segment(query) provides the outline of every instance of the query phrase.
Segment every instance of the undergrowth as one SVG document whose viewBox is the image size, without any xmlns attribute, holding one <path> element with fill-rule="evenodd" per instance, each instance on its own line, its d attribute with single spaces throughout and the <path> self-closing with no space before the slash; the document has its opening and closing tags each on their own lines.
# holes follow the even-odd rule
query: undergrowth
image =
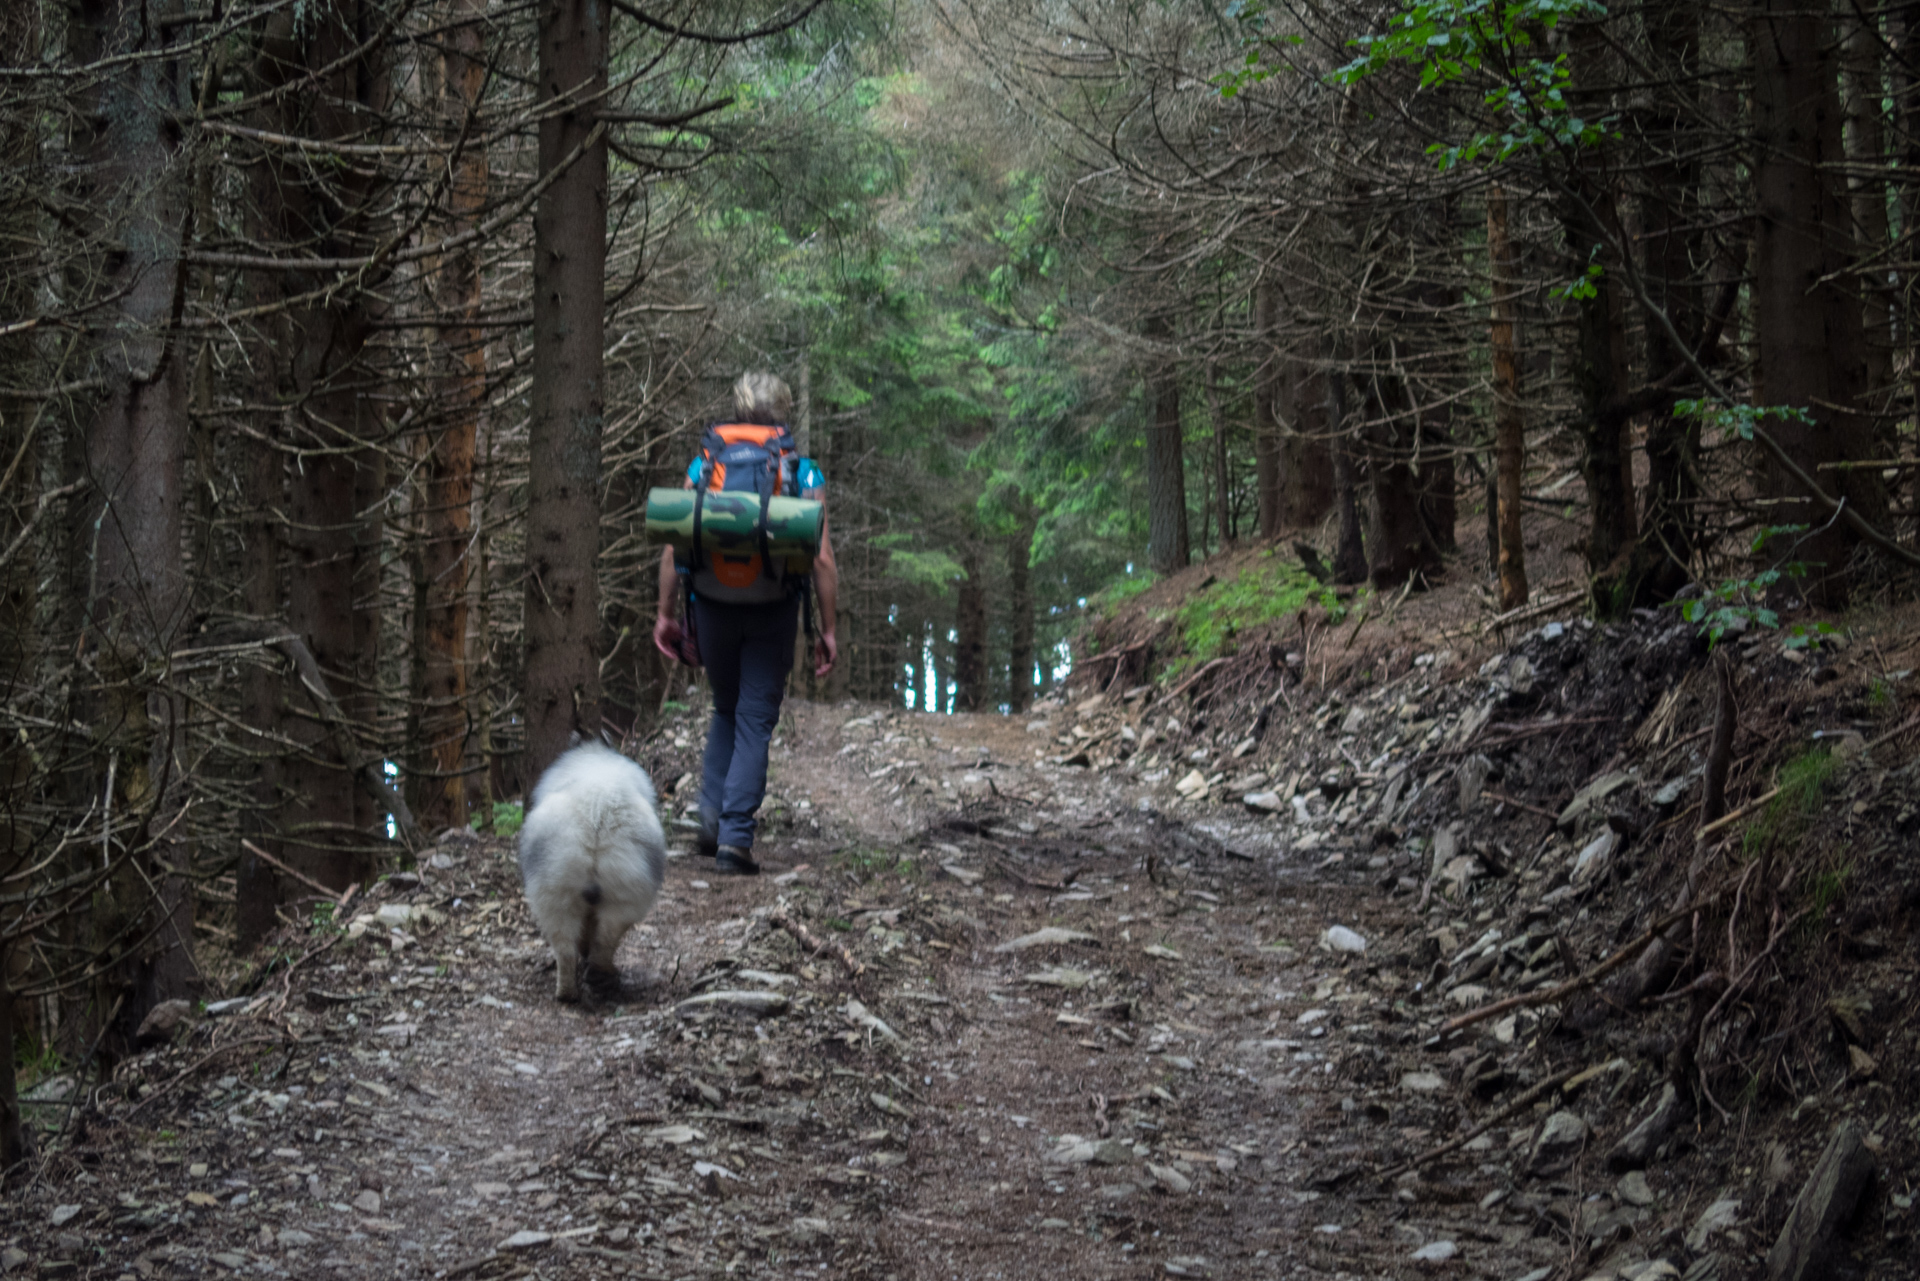
<svg viewBox="0 0 1920 1281">
<path fill-rule="evenodd" d="M 1238 634 L 1289 615 L 1322 594 L 1320 586 L 1301 566 L 1279 558 L 1269 549 L 1230 581 L 1215 583 L 1190 595 L 1171 615 L 1178 627 L 1185 653 L 1169 665 L 1163 678 L 1175 679 L 1183 670 L 1232 652 Z"/>
<path fill-rule="evenodd" d="M 1824 801 L 1826 788 L 1834 773 L 1838 763 L 1826 748 L 1812 748 L 1783 764 L 1778 775 L 1778 791 L 1746 833 L 1742 847 L 1749 854 L 1757 854 L 1781 844 L 1791 843 L 1804 834 L 1810 820 L 1820 809 Z"/>
</svg>

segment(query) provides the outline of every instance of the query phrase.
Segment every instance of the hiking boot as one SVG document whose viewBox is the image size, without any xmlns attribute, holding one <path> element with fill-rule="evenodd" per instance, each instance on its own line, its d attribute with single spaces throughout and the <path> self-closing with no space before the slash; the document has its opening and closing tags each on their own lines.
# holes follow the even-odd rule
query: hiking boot
<svg viewBox="0 0 1920 1281">
<path fill-rule="evenodd" d="M 720 845 L 717 849 L 715 861 L 715 872 L 724 875 L 758 875 L 761 870 L 760 865 L 753 860 L 748 850 L 729 845 Z"/>
<path fill-rule="evenodd" d="M 718 836 L 718 818 L 703 811 L 699 817 L 699 829 L 694 838 L 695 853 L 702 858 L 715 857 L 719 849 Z"/>
</svg>

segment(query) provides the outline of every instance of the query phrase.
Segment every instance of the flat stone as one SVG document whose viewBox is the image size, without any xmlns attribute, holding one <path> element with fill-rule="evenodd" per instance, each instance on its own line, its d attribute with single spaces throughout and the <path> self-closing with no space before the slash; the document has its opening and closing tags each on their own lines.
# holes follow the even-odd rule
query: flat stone
<svg viewBox="0 0 1920 1281">
<path fill-rule="evenodd" d="M 1289 807 L 1277 791 L 1266 790 L 1249 793 L 1243 797 L 1243 803 L 1248 809 L 1260 812 L 1271 813 L 1283 812 Z"/>
<path fill-rule="evenodd" d="M 1356 932 L 1344 926 L 1336 925 L 1329 927 L 1323 934 L 1321 939 L 1322 945 L 1337 953 L 1360 954 L 1367 950 L 1367 940 Z"/>
<path fill-rule="evenodd" d="M 1613 1170 L 1630 1170 L 1644 1168 L 1661 1145 L 1680 1123 L 1691 1116 L 1692 1107 L 1669 1081 L 1664 1084 L 1657 1103 L 1651 1113 L 1624 1136 L 1607 1154 L 1607 1163 Z"/>
<path fill-rule="evenodd" d="M 1875 1174 L 1874 1160 L 1853 1121 L 1839 1124 L 1796 1200 L 1767 1259 L 1767 1281 L 1805 1281 L 1834 1274 L 1836 1240 Z"/>
<path fill-rule="evenodd" d="M 1100 942 L 1095 936 L 1083 932 L 1057 927 L 1047 927 L 1038 931 L 1012 939 L 995 946 L 992 950 L 998 953 L 1021 951 L 1036 947 Z"/>
<path fill-rule="evenodd" d="M 1616 1189 L 1621 1199 L 1630 1205 L 1644 1208 L 1653 1206 L 1657 1199 L 1643 1172 L 1636 1170 L 1623 1175 L 1616 1184 Z"/>
<path fill-rule="evenodd" d="M 1414 1251 L 1411 1256 L 1414 1261 L 1426 1263 L 1443 1263 L 1452 1260 L 1459 1253 L 1456 1245 L 1450 1240 L 1439 1240 L 1427 1244 Z"/>
<path fill-rule="evenodd" d="M 1660 787 L 1653 796 L 1653 805 L 1663 810 L 1671 809 L 1688 792 L 1699 775 L 1695 773 L 1688 773 L 1675 778 Z"/>
<path fill-rule="evenodd" d="M 1174 1168 L 1150 1163 L 1147 1167 L 1148 1172 L 1159 1185 L 1176 1194 L 1185 1194 L 1191 1190 L 1192 1183 L 1189 1178 Z"/>
<path fill-rule="evenodd" d="M 780 1013 L 788 1007 L 790 999 L 786 994 L 776 991 L 725 990 L 700 994 L 678 1002 L 675 1009 L 686 1014 L 702 1009 L 720 1008 L 758 1017 Z"/>
<path fill-rule="evenodd" d="M 276 1240 L 278 1245 L 283 1249 L 305 1247 L 313 1244 L 315 1239 L 312 1235 L 299 1229 L 283 1228 L 277 1233 Z"/>
<path fill-rule="evenodd" d="M 1566 831 L 1572 831 L 1595 819 L 1609 798 L 1636 781 L 1633 775 L 1617 771 L 1601 775 L 1579 790 L 1563 809 L 1557 819 L 1557 826 Z"/>
<path fill-rule="evenodd" d="M 1588 1131 L 1585 1121 L 1577 1114 L 1567 1111 L 1558 1111 L 1548 1117 L 1534 1143 L 1529 1163 L 1535 1173 L 1550 1173 L 1570 1165 L 1584 1145 Z"/>
<path fill-rule="evenodd" d="M 1623 1265 L 1618 1272 L 1619 1281 L 1681 1281 L 1683 1274 L 1673 1263 L 1663 1259 L 1658 1259 Z"/>
<path fill-rule="evenodd" d="M 372 1190 L 363 1190 L 353 1198 L 350 1204 L 355 1210 L 368 1215 L 377 1215 L 380 1210 L 382 1201 L 379 1193 Z"/>
<path fill-rule="evenodd" d="M 82 1207 L 77 1204 L 63 1204 L 55 1207 L 49 1216 L 49 1224 L 54 1227 L 60 1227 L 73 1219 L 81 1213 Z"/>
<path fill-rule="evenodd" d="M 1721 1199 L 1713 1202 L 1703 1211 L 1686 1233 L 1685 1240 L 1688 1249 L 1696 1253 L 1703 1251 L 1708 1241 L 1715 1235 L 1735 1226 L 1742 1203 L 1735 1199 Z"/>
<path fill-rule="evenodd" d="M 1431 1093 L 1443 1089 L 1445 1085 L 1444 1078 L 1434 1072 L 1418 1071 L 1403 1074 L 1399 1081 L 1400 1090 L 1418 1093 Z"/>
<path fill-rule="evenodd" d="M 550 1233 L 534 1230 L 524 1229 L 516 1232 L 500 1244 L 499 1248 L 505 1250 L 525 1250 L 537 1248 L 551 1242 L 553 1238 Z"/>
<path fill-rule="evenodd" d="M 1584 884 L 1605 873 L 1620 843 L 1620 836 L 1609 826 L 1601 831 L 1578 852 L 1573 861 L 1571 879 L 1575 885 Z"/>
<path fill-rule="evenodd" d="M 1459 795 L 1459 803 L 1462 813 L 1470 812 L 1478 802 L 1486 782 L 1492 771 L 1492 763 L 1486 756 L 1476 754 L 1461 763 L 1456 773 Z"/>
</svg>

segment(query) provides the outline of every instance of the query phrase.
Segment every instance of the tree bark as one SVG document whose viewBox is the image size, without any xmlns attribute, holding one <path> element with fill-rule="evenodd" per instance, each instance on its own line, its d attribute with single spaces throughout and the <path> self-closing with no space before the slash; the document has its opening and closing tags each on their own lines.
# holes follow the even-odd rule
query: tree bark
<svg viewBox="0 0 1920 1281">
<path fill-rule="evenodd" d="M 184 60 L 161 54 L 166 37 L 136 0 L 83 0 L 71 7 L 73 49 L 79 61 L 121 58 L 88 95 L 78 145 L 89 184 L 84 201 L 99 243 L 117 246 L 88 285 L 100 301 L 90 314 L 91 375 L 105 387 L 86 419 L 82 461 L 87 488 L 79 504 L 81 543 L 73 549 L 87 581 L 80 645 L 104 681 L 102 704 L 89 712 L 101 735 L 96 745 L 122 849 L 134 846 L 97 902 L 90 920 L 98 952 L 111 958 L 94 989 L 94 1011 L 119 1010 L 114 1027 L 101 1030 L 102 1052 L 111 1060 L 130 1047 L 131 1031 L 154 1004 L 193 991 L 191 883 L 174 870 L 188 865 L 191 853 L 174 839 L 146 835 L 167 830 L 185 791 L 176 766 L 185 706 L 164 684 L 166 664 L 186 615 L 183 478 L 188 427 L 185 370 L 175 330 L 185 283 L 181 254 L 190 214 L 178 114 L 190 106 Z M 136 953 L 125 949 L 125 939 L 149 937 Z"/>
<path fill-rule="evenodd" d="M 982 558 L 977 537 L 967 536 L 962 543 L 960 559 L 966 575 L 957 587 L 955 672 L 956 711 L 977 712 L 985 709 L 988 701 L 988 673 L 987 650 L 988 615 Z"/>
<path fill-rule="evenodd" d="M 1845 144 L 1851 172 L 1850 189 L 1856 255 L 1876 265 L 1861 280 L 1865 366 L 1862 406 L 1874 409 L 1873 422 L 1888 425 L 1881 434 L 1888 450 L 1898 446 L 1892 427 L 1893 415 L 1883 411 L 1892 390 L 1895 334 L 1894 313 L 1898 301 L 1890 285 L 1885 257 L 1892 242 L 1888 209 L 1887 153 L 1882 106 L 1885 96 L 1882 72 L 1883 41 L 1873 11 L 1843 13 L 1846 72 L 1846 115 Z"/>
<path fill-rule="evenodd" d="M 1149 533 L 1148 562 L 1155 572 L 1165 576 L 1185 567 L 1191 561 L 1184 467 L 1184 448 L 1179 370 L 1169 355 L 1157 358 L 1148 375 L 1152 417 L 1147 433 L 1146 472 Z M 1170 342 L 1171 326 L 1161 319 L 1148 324 L 1148 336 Z"/>
<path fill-rule="evenodd" d="M 258 285 L 263 300 L 291 304 L 272 316 L 260 350 L 268 400 L 281 408 L 277 445 L 295 459 L 285 504 L 286 620 L 305 642 L 350 715 L 370 726 L 374 720 L 378 637 L 379 509 L 383 498 L 378 401 L 362 384 L 368 372 L 360 356 L 378 318 L 378 295 L 359 291 L 319 303 L 304 297 L 333 280 L 320 272 L 272 271 Z M 372 0 L 334 0 L 299 13 L 286 9 L 269 18 L 251 70 L 252 87 L 265 93 L 314 75 L 313 91 L 277 95 L 262 115 L 261 128 L 319 140 L 366 136 L 386 111 L 384 49 L 366 47 L 386 11 Z M 278 789 L 284 805 L 277 817 L 285 862 L 335 890 L 369 879 L 373 868 L 372 807 L 356 786 L 351 758 L 336 749 L 335 736 L 305 713 L 288 713 L 282 696 L 280 729 L 298 745 L 297 785 Z M 363 166 L 315 166 L 296 150 L 271 144 L 260 147 L 253 164 L 254 217 L 262 240 L 289 256 L 349 257 L 369 252 L 377 238 L 371 211 L 382 191 L 378 172 Z M 257 889 L 267 870 L 242 862 L 242 881 Z M 278 486 L 262 473 L 258 500 L 270 503 Z M 263 605 L 275 589 L 262 580 L 249 588 Z M 271 920 L 257 904 L 242 911 L 243 918 Z M 256 563 L 249 572 L 273 577 Z"/>
<path fill-rule="evenodd" d="M 539 168 L 550 174 L 577 148 L 583 153 L 539 198 L 534 217 L 534 321 L 527 535 L 524 689 L 527 778 L 533 779 L 567 747 L 571 734 L 597 735 L 600 725 L 598 588 L 596 571 L 600 520 L 599 481 L 604 413 L 604 277 L 607 204 L 607 153 L 603 130 L 593 123 L 607 75 L 609 8 L 595 0 L 543 0 L 539 29 L 537 97 L 547 112 L 539 126 Z"/>
<path fill-rule="evenodd" d="M 13 242 L 0 246 L 0 315 L 23 319 L 35 313 L 33 245 L 36 218 L 31 194 L 44 179 L 39 160 L 39 139 L 32 121 L 17 111 L 0 116 L 0 226 L 12 230 Z M 32 443 L 43 407 L 29 401 L 0 403 L 0 549 L 11 549 L 21 537 L 32 539 L 27 522 L 35 508 L 40 477 L 39 452 Z M 35 626 L 39 598 L 36 547 L 23 544 L 0 573 L 0 687 L 19 691 L 30 684 L 40 645 Z M 0 908 L 0 1172 L 12 1167 L 25 1157 L 25 1138 L 16 1090 L 13 971 L 14 950 L 5 939 L 22 908 Z M 0 881 L 13 877 L 32 848 L 32 832 L 26 816 L 35 768 L 32 755 L 16 734 L 0 735 Z M 22 68 L 36 61 L 40 35 L 38 5 L 0 6 L 0 64 Z M 22 387 L 33 385 L 32 345 L 28 334 L 0 339 L 0 382 Z"/>
<path fill-rule="evenodd" d="M 1841 118 L 1829 23 L 1822 12 L 1788 0 L 1761 0 L 1750 27 L 1753 56 L 1754 178 L 1757 201 L 1753 287 L 1758 355 L 1755 404 L 1805 410 L 1815 422 L 1787 419 L 1770 427 L 1786 455 L 1872 523 L 1884 519 L 1884 497 L 1876 470 L 1864 468 L 1819 472 L 1819 464 L 1865 459 L 1872 440 L 1859 409 L 1868 366 L 1860 303 L 1844 278 L 1850 217 L 1844 181 Z M 1775 523 L 1806 523 L 1812 531 L 1795 545 L 1794 558 L 1810 564 L 1809 598 L 1832 607 L 1847 597 L 1849 558 L 1859 538 L 1845 522 L 1828 520 L 1785 469 L 1769 459 L 1764 480 Z"/>
<path fill-rule="evenodd" d="M 1560 178 L 1559 212 L 1567 247 L 1566 274 L 1580 286 L 1574 303 L 1575 337 L 1571 374 L 1576 396 L 1575 433 L 1581 445 L 1581 470 L 1587 493 L 1589 522 L 1583 550 L 1591 578 L 1595 607 L 1602 617 L 1618 617 L 1630 604 L 1621 588 L 1637 536 L 1628 418 L 1621 408 L 1628 375 L 1626 337 L 1618 263 L 1611 260 L 1608 245 L 1624 245 L 1612 178 L 1605 169 L 1605 154 L 1590 147 L 1576 153 Z M 1590 86 L 1607 82 L 1609 69 L 1618 63 L 1597 22 L 1575 23 L 1571 37 L 1576 80 L 1570 99 L 1578 110 L 1597 114 L 1606 109 L 1604 95 Z"/>
<path fill-rule="evenodd" d="M 1212 431 L 1213 492 L 1215 499 L 1215 520 L 1217 528 L 1217 547 L 1224 551 L 1233 539 L 1231 510 L 1229 457 L 1227 441 L 1227 423 L 1221 401 L 1217 365 L 1210 360 L 1207 367 L 1207 400 Z"/>
<path fill-rule="evenodd" d="M 1368 565 L 1361 524 L 1353 443 L 1348 430 L 1346 410 L 1346 373 L 1338 367 L 1336 352 L 1336 363 L 1326 374 L 1326 414 L 1331 436 L 1331 447 L 1338 518 L 1336 543 L 1332 566 L 1336 582 L 1345 585 L 1361 583 L 1367 579 Z"/>
<path fill-rule="evenodd" d="M 1646 129 L 1660 159 L 1649 171 L 1645 198 L 1644 278 L 1654 302 L 1664 310 L 1686 343 L 1698 349 L 1708 336 L 1695 257 L 1703 246 L 1696 213 L 1700 205 L 1701 165 L 1693 158 L 1688 131 L 1693 127 L 1690 76 L 1697 57 L 1699 16 L 1690 6 L 1676 5 L 1648 11 L 1648 42 L 1655 61 L 1674 75 Z M 1703 532 L 1696 506 L 1700 493 L 1698 418 L 1675 415 L 1668 403 L 1652 410 L 1647 431 L 1648 472 L 1629 604 L 1648 608 L 1669 600 L 1691 579 L 1693 558 Z M 1676 348 L 1664 325 L 1647 325 L 1648 379 L 1656 384 L 1679 376 L 1678 387 L 1697 384 L 1685 369 L 1687 354 Z M 1696 351 L 1699 360 L 1711 359 L 1711 352 Z"/>
<path fill-rule="evenodd" d="M 1369 407 L 1372 422 L 1363 433 L 1373 497 L 1373 527 L 1368 542 L 1370 578 L 1376 588 L 1398 588 L 1413 577 L 1421 587 L 1441 566 L 1440 556 L 1422 508 L 1425 496 L 1421 478 L 1414 466 L 1419 431 L 1418 410 L 1407 401 L 1402 389 L 1381 381 Z"/>
<path fill-rule="evenodd" d="M 1517 315 L 1518 263 L 1509 231 L 1507 198 L 1504 189 L 1496 183 L 1487 190 L 1488 241 L 1491 283 L 1490 347 L 1494 398 L 1495 466 L 1498 503 L 1498 542 L 1497 565 L 1502 609 L 1509 610 L 1525 604 L 1529 596 L 1521 518 L 1521 498 L 1525 464 L 1524 427 L 1515 327 Z"/>
<path fill-rule="evenodd" d="M 1334 458 L 1326 416 L 1328 374 L 1311 348 L 1318 340 L 1286 351 L 1274 409 L 1278 422 L 1280 461 L 1280 516 L 1282 525 L 1303 528 L 1319 524 L 1335 506 Z"/>
<path fill-rule="evenodd" d="M 1031 581 L 1031 557 L 1038 516 L 1022 499 L 1018 524 L 1007 540 L 1007 565 L 1009 577 L 1009 711 L 1015 715 L 1030 710 L 1035 692 L 1035 607 Z"/>
<path fill-rule="evenodd" d="M 467 642 L 474 461 L 480 416 L 485 412 L 487 377 L 487 332 L 478 325 L 482 314 L 481 246 L 476 243 L 450 253 L 439 265 L 435 303 L 450 322 L 436 333 L 443 376 L 445 425 L 432 437 L 423 482 L 420 561 L 423 625 L 417 629 L 422 645 L 412 703 L 419 711 L 419 740 L 409 745 L 412 756 L 431 773 L 414 792 L 416 815 L 429 829 L 465 824 L 470 802 L 465 765 L 472 738 Z M 459 236 L 476 228 L 487 197 L 490 170 L 485 148 L 472 138 L 485 80 L 486 0 L 447 0 L 450 28 L 443 39 L 441 61 L 442 112 L 450 135 L 467 139 L 454 161 L 447 197 L 446 235 Z"/>
<path fill-rule="evenodd" d="M 1280 436 L 1281 427 L 1277 412 L 1277 395 L 1285 363 L 1277 342 L 1277 284 L 1269 277 L 1263 275 L 1255 290 L 1256 366 L 1254 384 L 1254 440 L 1258 526 L 1258 537 L 1268 541 L 1278 536 L 1283 523 Z"/>
</svg>

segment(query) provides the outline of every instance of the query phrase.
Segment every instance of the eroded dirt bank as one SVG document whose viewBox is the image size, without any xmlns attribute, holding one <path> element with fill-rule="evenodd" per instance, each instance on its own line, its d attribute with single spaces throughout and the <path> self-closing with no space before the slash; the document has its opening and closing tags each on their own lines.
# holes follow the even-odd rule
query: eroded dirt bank
<svg viewBox="0 0 1920 1281">
<path fill-rule="evenodd" d="M 1911 1276 L 1909 1198 L 1912 940 L 1897 916 L 1845 928 L 1871 952 L 1846 1035 L 1798 1070 L 1805 1105 L 1719 1120 L 1704 1102 L 1633 1161 L 1614 1154 L 1660 1099 L 1678 1032 L 1652 1015 L 1563 1029 L 1579 1002 L 1543 998 L 1612 955 L 1670 906 L 1641 874 L 1697 773 L 1698 662 L 1670 628 L 1606 638 L 1574 624 L 1532 632 L 1491 656 L 1411 655 L 1355 690 L 1281 686 L 1194 733 L 1192 705 L 1114 694 L 1012 720 L 798 704 L 777 745 L 764 878 L 725 881 L 676 858 L 660 908 L 622 949 L 623 995 L 579 1010 L 554 1004 L 550 962 L 526 919 L 506 842 L 454 838 L 347 910 L 355 928 L 288 931 L 274 966 L 83 1101 L 59 1150 L 8 1204 L 7 1275 L 1111 1277 L 1133 1276 L 1706 1278 L 1754 1275 L 1835 1124 L 1852 1120 L 1875 1156 L 1877 1179 L 1837 1260 L 1858 1275 Z M 1854 733 L 1842 820 L 1884 861 L 1911 844 L 1914 784 L 1906 739 L 1864 734 L 1832 707 L 1833 729 Z M 664 785 L 690 767 L 698 736 L 684 723 L 639 750 Z M 1755 650 L 1751 670 L 1816 687 L 1794 662 Z M 1616 700 L 1612 717 L 1575 715 L 1584 679 Z M 1449 1032 L 1448 1019 L 1518 997 L 1510 1012 Z M 1647 1006 L 1684 1022 L 1687 998 Z"/>
</svg>

